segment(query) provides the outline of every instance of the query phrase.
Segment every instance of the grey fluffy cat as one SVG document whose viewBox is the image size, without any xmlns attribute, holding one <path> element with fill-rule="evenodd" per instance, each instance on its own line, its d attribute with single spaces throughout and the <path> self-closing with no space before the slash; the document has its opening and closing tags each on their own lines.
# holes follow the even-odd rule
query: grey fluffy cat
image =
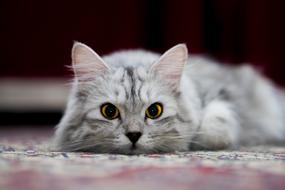
<svg viewBox="0 0 285 190">
<path fill-rule="evenodd" d="M 208 149 L 213 150 L 227 148 L 235 148 L 241 145 L 252 145 L 270 143 L 283 143 L 285 139 L 285 115 L 284 106 L 285 97 L 282 91 L 276 88 L 273 84 L 247 65 L 235 67 L 218 64 L 212 60 L 197 56 L 189 55 L 185 44 L 180 44 L 170 49 L 162 55 L 142 50 L 121 51 L 102 57 L 98 55 L 90 48 L 82 43 L 76 42 L 73 47 L 72 52 L 73 68 L 75 75 L 72 88 L 65 113 L 56 130 L 55 139 L 55 146 L 58 151 L 90 151 L 98 153 L 120 153 L 125 154 L 158 153 L 193 150 L 194 149 Z"/>
</svg>

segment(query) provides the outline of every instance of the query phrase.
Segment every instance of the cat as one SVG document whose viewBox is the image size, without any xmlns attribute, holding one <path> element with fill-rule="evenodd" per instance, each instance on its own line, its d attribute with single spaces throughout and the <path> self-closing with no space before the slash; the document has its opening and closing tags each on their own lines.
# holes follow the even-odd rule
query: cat
<svg viewBox="0 0 285 190">
<path fill-rule="evenodd" d="M 163 55 L 143 50 L 136 50 L 120 51 L 101 57 L 86 45 L 75 41 L 72 51 L 72 68 L 75 75 L 66 110 L 63 117 L 57 126 L 54 139 L 55 148 L 60 151 L 85 151 L 98 153 L 138 154 L 161 153 L 195 150 L 200 149 L 212 150 L 237 148 L 241 145 L 277 144 L 285 142 L 285 98 L 284 91 L 278 88 L 249 65 L 235 66 L 224 65 L 205 57 L 189 54 L 185 44 L 179 44 L 166 51 Z"/>
</svg>

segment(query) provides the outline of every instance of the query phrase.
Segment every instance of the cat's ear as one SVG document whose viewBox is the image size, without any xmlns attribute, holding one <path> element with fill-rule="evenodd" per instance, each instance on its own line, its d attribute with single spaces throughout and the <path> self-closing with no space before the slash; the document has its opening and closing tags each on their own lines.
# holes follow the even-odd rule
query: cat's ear
<svg viewBox="0 0 285 190">
<path fill-rule="evenodd" d="M 158 61 L 153 64 L 151 68 L 151 72 L 159 77 L 168 84 L 169 84 L 174 91 L 178 90 L 179 85 L 184 66 L 187 62 L 188 58 L 188 52 L 187 48 L 185 44 L 178 44 L 167 51 L 160 57 Z"/>
<path fill-rule="evenodd" d="M 98 54 L 85 44 L 78 42 L 74 42 L 74 44 L 72 50 L 72 65 L 75 76 L 77 78 L 81 80 L 86 80 L 92 78 L 96 78 L 96 75 L 106 72 L 109 68 L 108 66 Z"/>
</svg>

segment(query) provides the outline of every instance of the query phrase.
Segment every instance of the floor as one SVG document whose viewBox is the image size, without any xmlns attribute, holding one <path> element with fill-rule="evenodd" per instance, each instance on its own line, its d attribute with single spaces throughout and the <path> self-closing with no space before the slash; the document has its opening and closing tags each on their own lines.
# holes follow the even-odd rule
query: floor
<svg viewBox="0 0 285 190">
<path fill-rule="evenodd" d="M 262 147 L 242 148 L 237 151 L 202 151 L 159 155 L 161 154 L 133 156 L 102 154 L 72 153 L 64 152 L 51 152 L 47 151 L 48 143 L 53 131 L 51 128 L 27 128 L 24 127 L 16 129 L 0 128 L 0 190 L 7 190 L 74 190 L 78 189 L 82 190 L 86 189 L 123 190 L 150 190 L 155 189 L 172 190 L 174 189 L 189 190 L 193 189 L 198 190 L 220 190 L 224 189 L 231 190 L 238 190 L 242 189 L 259 190 L 271 189 L 278 190 L 285 190 L 285 147 Z"/>
</svg>

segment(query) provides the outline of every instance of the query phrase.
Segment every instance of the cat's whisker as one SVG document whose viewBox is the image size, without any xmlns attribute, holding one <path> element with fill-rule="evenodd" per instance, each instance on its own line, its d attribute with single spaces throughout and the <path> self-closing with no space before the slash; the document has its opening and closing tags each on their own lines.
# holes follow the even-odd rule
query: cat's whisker
<svg viewBox="0 0 285 190">
<path fill-rule="evenodd" d="M 76 151 L 84 149 L 93 148 L 91 147 L 105 146 L 107 147 L 112 146 L 112 138 L 110 138 L 106 137 L 101 139 L 103 140 L 99 141 L 98 138 L 94 142 L 95 137 L 87 137 L 89 138 L 82 139 L 78 139 L 70 141 L 64 142 L 61 146 L 68 150 L 72 151 Z"/>
</svg>

